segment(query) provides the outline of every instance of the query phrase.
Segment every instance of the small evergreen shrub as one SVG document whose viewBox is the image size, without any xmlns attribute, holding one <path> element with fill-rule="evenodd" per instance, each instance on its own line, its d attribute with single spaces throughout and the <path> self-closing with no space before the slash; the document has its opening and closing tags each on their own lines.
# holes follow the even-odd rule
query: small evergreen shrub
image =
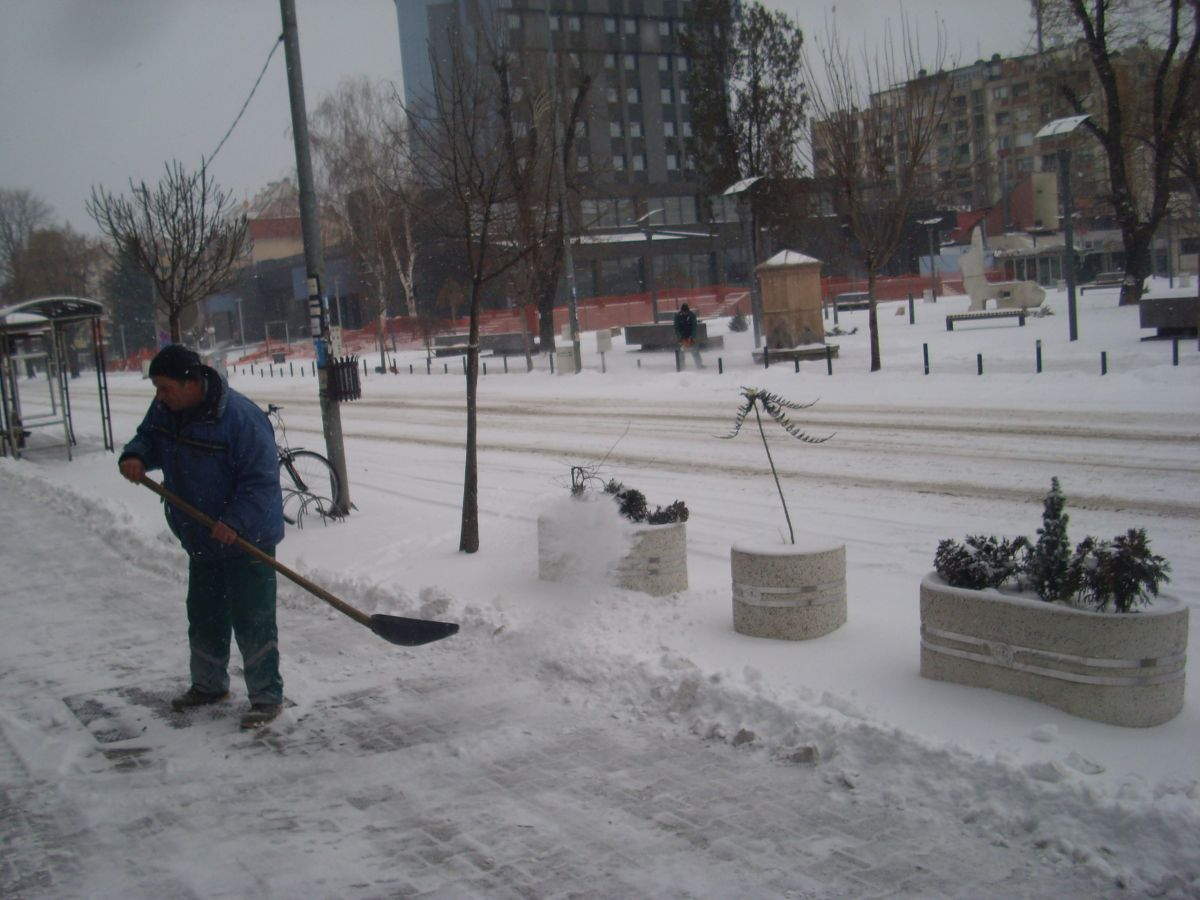
<svg viewBox="0 0 1200 900">
<path fill-rule="evenodd" d="M 1022 562 L 1018 557 L 1019 551 L 1028 547 L 1028 540 L 1022 536 L 1011 540 L 1001 539 L 994 536 L 969 535 L 963 544 L 948 538 L 940 542 L 935 555 L 935 570 L 949 585 L 979 590 L 990 588 L 997 588 L 1017 575 L 1022 569 Z"/>
<path fill-rule="evenodd" d="M 1067 571 L 1072 552 L 1067 536 L 1068 516 L 1063 512 L 1065 501 L 1057 478 L 1052 478 L 1051 489 L 1044 499 L 1043 526 L 1038 532 L 1037 542 L 1030 548 L 1026 570 L 1029 586 L 1045 601 L 1052 602 L 1064 600 L 1069 595 Z"/>
<path fill-rule="evenodd" d="M 1157 596 L 1161 582 L 1169 582 L 1170 565 L 1163 557 L 1151 553 L 1145 529 L 1129 529 L 1124 536 L 1120 534 L 1111 541 L 1099 541 L 1090 536 L 1079 544 L 1068 565 L 1067 584 L 1082 602 L 1104 612 L 1111 605 L 1117 612 L 1128 613 L 1137 605 L 1148 603 L 1152 596 Z"/>
<path fill-rule="evenodd" d="M 1131 529 L 1107 542 L 1088 535 L 1071 553 L 1067 535 L 1068 516 L 1064 512 L 1065 501 L 1057 478 L 1052 478 L 1051 489 L 1044 499 L 1043 524 L 1033 545 L 1024 536 L 1005 541 L 993 536 L 971 535 L 962 544 L 949 538 L 939 542 L 933 563 L 938 574 L 948 585 L 978 590 L 1006 585 L 1034 590 L 1044 601 L 1076 603 L 1101 611 L 1132 612 L 1137 605 L 1149 603 L 1164 582 L 1169 582 L 1170 565 L 1164 558 L 1151 552 L 1145 529 Z"/>
<path fill-rule="evenodd" d="M 643 493 L 635 489 L 625 488 L 623 484 L 611 479 L 604 487 L 605 492 L 614 496 L 621 514 L 632 522 L 652 524 L 671 524 L 677 522 L 686 522 L 689 516 L 689 512 L 684 502 L 678 499 L 665 508 L 660 506 L 651 511 Z"/>
<path fill-rule="evenodd" d="M 737 333 L 744 332 L 749 329 L 749 324 L 744 314 L 738 311 L 731 319 L 729 323 L 729 331 Z"/>
</svg>

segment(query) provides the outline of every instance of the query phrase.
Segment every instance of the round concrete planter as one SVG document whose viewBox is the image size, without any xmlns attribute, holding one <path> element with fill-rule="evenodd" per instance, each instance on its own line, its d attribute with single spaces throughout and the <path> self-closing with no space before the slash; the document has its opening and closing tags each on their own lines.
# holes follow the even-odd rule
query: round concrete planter
<svg viewBox="0 0 1200 900">
<path fill-rule="evenodd" d="M 845 623 L 847 617 L 845 545 L 780 545 L 770 548 L 739 545 L 731 548 L 731 560 L 734 630 L 749 636 L 793 640 L 806 640 L 830 633 Z"/>
<path fill-rule="evenodd" d="M 1152 607 L 1136 613 L 1103 613 L 1043 602 L 1039 598 L 951 587 L 933 572 L 920 585 L 921 641 L 921 675 L 927 678 L 986 688 L 1032 699 L 1081 717 L 1120 726 L 1149 727 L 1168 721 L 1182 710 L 1189 610 L 1175 598 L 1158 597 Z"/>
<path fill-rule="evenodd" d="M 639 525 L 635 527 L 630 550 L 619 563 L 616 570 L 616 581 L 620 587 L 659 596 L 686 590 L 688 586 L 687 569 L 686 523 L 678 522 L 664 525 Z"/>
<path fill-rule="evenodd" d="M 619 587 L 658 596 L 686 590 L 688 586 L 687 567 L 686 526 L 683 522 L 661 525 L 633 525 L 614 518 L 612 525 L 613 534 L 620 531 L 628 542 L 615 559 L 607 553 L 611 541 L 599 536 L 594 544 L 595 554 L 591 555 L 588 548 L 566 544 L 559 538 L 554 520 L 544 516 L 538 517 L 539 579 L 557 581 L 580 576 L 587 577 L 594 572 Z M 603 572 L 595 572 L 598 563 Z"/>
</svg>

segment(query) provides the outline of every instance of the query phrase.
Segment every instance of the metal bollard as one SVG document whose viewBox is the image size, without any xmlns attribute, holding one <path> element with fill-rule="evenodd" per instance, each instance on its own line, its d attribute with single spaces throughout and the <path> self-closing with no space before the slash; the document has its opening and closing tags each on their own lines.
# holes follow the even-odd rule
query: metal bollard
<svg viewBox="0 0 1200 900">
<path fill-rule="evenodd" d="M 915 316 L 914 299 L 911 291 L 908 295 L 908 311 L 909 323 L 910 325 L 915 324 Z"/>
<path fill-rule="evenodd" d="M 1043 370 L 1042 345 L 1041 341 L 1039 338 L 1035 343 L 1036 373 L 1040 374 Z"/>
<path fill-rule="evenodd" d="M 983 357 L 980 352 L 977 356 L 977 374 L 981 376 L 983 373 Z"/>
<path fill-rule="evenodd" d="M 718 373 L 723 375 L 723 359 L 720 357 L 718 357 Z"/>
<path fill-rule="evenodd" d="M 923 343 L 923 356 L 924 374 L 927 375 L 930 373 L 930 367 L 928 343 Z"/>
<path fill-rule="evenodd" d="M 827 375 L 832 376 L 833 372 L 832 359 L 832 348 L 828 345 L 826 345 L 825 349 L 827 368 Z"/>
<path fill-rule="evenodd" d="M 1101 351 L 1100 357 L 1101 369 L 1100 373 L 1102 376 L 1107 374 L 1107 351 Z"/>
</svg>

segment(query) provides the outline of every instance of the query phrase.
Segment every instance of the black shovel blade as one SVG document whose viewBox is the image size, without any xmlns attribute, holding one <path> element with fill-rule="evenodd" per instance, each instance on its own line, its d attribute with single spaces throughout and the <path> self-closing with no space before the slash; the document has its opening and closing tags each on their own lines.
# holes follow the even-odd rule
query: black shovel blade
<svg viewBox="0 0 1200 900">
<path fill-rule="evenodd" d="M 452 636 L 459 631 L 459 624 L 428 620 L 376 614 L 370 617 L 370 628 L 380 637 L 394 644 L 405 646 L 418 646 Z"/>
</svg>

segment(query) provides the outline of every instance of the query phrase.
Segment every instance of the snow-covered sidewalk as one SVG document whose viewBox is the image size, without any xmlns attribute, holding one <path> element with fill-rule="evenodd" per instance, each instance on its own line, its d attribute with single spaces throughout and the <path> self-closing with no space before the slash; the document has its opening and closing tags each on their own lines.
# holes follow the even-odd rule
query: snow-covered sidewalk
<svg viewBox="0 0 1200 900">
<path fill-rule="evenodd" d="M 236 730 L 238 701 L 188 717 L 169 712 L 165 698 L 185 684 L 185 627 L 178 550 L 146 542 L 107 508 L 50 486 L 7 461 L 0 462 L 0 533 L 5 534 L 5 598 L 0 610 L 0 839 L 0 895 L 28 897 L 547 896 L 1102 896 L 1195 890 L 1195 850 L 1189 801 L 1147 809 L 1095 802 L 1086 789 L 1061 785 L 836 713 L 799 719 L 788 746 L 766 750 L 750 734 L 694 733 L 706 706 L 729 704 L 732 689 L 669 656 L 652 665 L 547 643 L 537 632 L 515 633 L 470 621 L 453 640 L 408 651 L 393 647 L 315 602 L 286 589 L 280 614 L 289 709 L 279 725 L 252 737 Z M 427 596 L 425 611 L 434 614 L 445 599 Z"/>
</svg>

